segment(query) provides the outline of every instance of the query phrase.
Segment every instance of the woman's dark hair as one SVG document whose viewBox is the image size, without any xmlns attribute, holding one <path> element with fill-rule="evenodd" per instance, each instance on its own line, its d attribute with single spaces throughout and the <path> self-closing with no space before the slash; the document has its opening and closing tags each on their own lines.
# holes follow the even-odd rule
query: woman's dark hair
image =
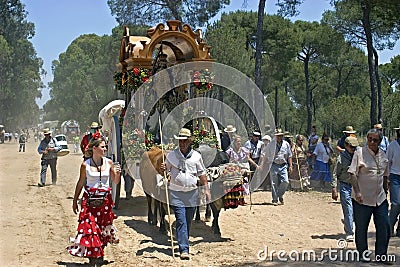
<svg viewBox="0 0 400 267">
<path fill-rule="evenodd" d="M 93 147 L 97 147 L 101 144 L 100 143 L 104 141 L 105 143 L 105 139 L 102 137 L 98 137 L 100 138 L 91 138 L 88 145 L 88 149 L 85 152 L 85 157 L 87 157 L 88 158 L 93 156 Z"/>
</svg>

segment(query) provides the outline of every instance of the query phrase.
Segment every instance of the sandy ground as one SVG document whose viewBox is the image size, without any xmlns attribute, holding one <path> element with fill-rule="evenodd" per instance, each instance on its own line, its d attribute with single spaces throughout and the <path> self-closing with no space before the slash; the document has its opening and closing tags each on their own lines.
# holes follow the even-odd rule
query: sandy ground
<svg viewBox="0 0 400 267">
<path fill-rule="evenodd" d="M 191 231 L 191 260 L 182 262 L 178 257 L 173 260 L 169 237 L 159 233 L 158 228 L 147 224 L 145 197 L 140 188 L 135 187 L 134 196 L 131 200 L 122 199 L 119 209 L 114 211 L 119 216 L 115 223 L 119 230 L 120 244 L 107 246 L 105 258 L 108 262 L 104 266 L 273 266 L 298 265 L 318 266 L 322 264 L 330 266 L 341 266 L 350 264 L 344 262 L 346 253 L 355 248 L 355 243 L 348 243 L 346 249 L 338 249 L 338 240 L 343 237 L 343 226 L 340 221 L 342 217 L 340 203 L 331 200 L 330 193 L 317 191 L 303 192 L 288 191 L 285 197 L 285 205 L 275 206 L 270 205 L 271 193 L 266 191 L 252 193 L 252 203 L 233 210 L 222 211 L 220 216 L 221 238 L 212 234 L 210 222 L 194 222 Z M 18 152 L 18 143 L 13 142 L 0 145 L 0 184 L 1 196 L 0 217 L 2 233 L 0 240 L 0 266 L 87 266 L 88 260 L 70 256 L 65 249 L 68 244 L 69 237 L 76 235 L 77 217 L 71 210 L 73 193 L 78 176 L 81 154 L 71 154 L 58 159 L 58 182 L 56 186 L 48 185 L 42 188 L 37 187 L 40 168 L 40 157 L 36 151 L 37 143 L 28 143 L 26 153 Z M 301 254 L 313 250 L 319 259 L 323 250 L 331 251 L 331 258 L 326 252 L 322 262 L 301 261 Z M 400 263 L 400 238 L 392 238 L 390 242 L 389 253 L 394 255 L 397 260 L 396 266 Z M 278 250 L 286 251 L 286 260 L 289 252 L 294 258 L 296 251 L 300 254 L 300 261 L 288 260 L 288 262 L 278 259 Z M 370 249 L 374 249 L 374 227 L 371 221 L 369 237 Z M 375 266 L 377 265 L 353 262 L 353 266 Z M 258 252 L 267 248 L 272 258 Z M 51 185 L 51 179 L 48 171 L 47 183 Z M 125 198 L 125 194 L 122 189 L 121 197 Z M 334 256 L 339 257 L 335 262 Z"/>
</svg>

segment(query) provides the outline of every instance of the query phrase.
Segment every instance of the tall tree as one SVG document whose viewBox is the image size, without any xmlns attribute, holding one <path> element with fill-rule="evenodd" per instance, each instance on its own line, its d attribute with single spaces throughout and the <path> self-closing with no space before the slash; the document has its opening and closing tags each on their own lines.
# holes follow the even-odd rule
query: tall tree
<svg viewBox="0 0 400 267">
<path fill-rule="evenodd" d="M 42 71 L 42 60 L 38 58 L 32 44 L 29 40 L 34 36 L 34 25 L 26 20 L 27 15 L 23 5 L 20 0 L 6 0 L 0 2 L 0 77 L 0 123 L 5 124 L 8 129 L 13 128 L 15 129 L 34 125 L 38 120 L 38 107 L 35 102 L 35 98 L 40 96 L 39 89 L 43 86 L 40 75 Z"/>
<path fill-rule="evenodd" d="M 200 27 L 206 25 L 211 18 L 216 16 L 221 9 L 230 4 L 230 0 L 178 0 L 174 1 L 168 0 L 108 0 L 107 2 L 111 10 L 111 14 L 116 17 L 117 22 L 121 25 L 128 25 L 126 24 L 137 25 L 149 24 L 151 25 L 173 19 L 187 23 L 193 27 Z"/>
<path fill-rule="evenodd" d="M 262 50 L 263 30 L 264 12 L 266 1 L 267 0 L 260 0 L 259 3 L 258 10 L 257 29 L 256 34 L 255 65 L 255 69 L 254 73 L 255 83 L 259 88 L 262 88 L 261 65 L 262 67 Z"/>
<path fill-rule="evenodd" d="M 312 88 L 310 82 L 310 76 L 309 69 L 310 63 L 316 62 L 319 55 L 318 50 L 320 43 L 320 39 L 322 31 L 319 30 L 320 25 L 316 22 L 312 22 L 312 23 L 300 21 L 295 21 L 296 32 L 296 36 L 298 40 L 300 49 L 297 55 L 297 59 L 303 63 L 305 83 L 306 99 L 307 123 L 307 133 L 311 132 L 312 117 Z"/>
<path fill-rule="evenodd" d="M 323 20 L 336 29 L 341 32 L 355 45 L 361 45 L 366 47 L 368 62 L 368 68 L 370 80 L 371 102 L 370 116 L 371 120 L 371 126 L 382 118 L 382 101 L 378 98 L 382 95 L 380 85 L 378 67 L 378 54 L 376 50 L 381 49 L 389 49 L 393 48 L 394 44 L 400 36 L 400 29 L 399 25 L 400 17 L 400 1 L 382 0 L 378 1 L 374 0 L 332 0 L 335 7 L 335 11 L 327 11 L 323 16 Z"/>
<path fill-rule="evenodd" d="M 117 59 L 117 50 L 110 51 L 115 48 L 114 44 L 120 41 L 109 36 L 98 36 L 94 34 L 87 35 L 82 35 L 76 39 L 70 44 L 65 52 L 59 55 L 59 59 L 54 61 L 52 66 L 54 77 L 53 81 L 49 85 L 51 99 L 43 106 L 46 113 L 46 119 L 51 120 L 57 119 L 61 121 L 72 119 L 79 121 L 81 125 L 88 125 L 90 121 L 97 120 L 98 112 L 111 100 L 115 98 L 114 91 L 113 75 L 115 70 L 115 63 Z M 80 117 L 76 117 L 78 113 Z"/>
</svg>

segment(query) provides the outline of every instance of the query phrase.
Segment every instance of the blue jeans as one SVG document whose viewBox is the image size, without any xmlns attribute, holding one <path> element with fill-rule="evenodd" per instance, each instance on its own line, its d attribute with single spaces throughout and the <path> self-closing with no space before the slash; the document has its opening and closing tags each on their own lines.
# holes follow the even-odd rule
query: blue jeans
<svg viewBox="0 0 400 267">
<path fill-rule="evenodd" d="M 191 223 L 192 219 L 193 220 L 196 209 L 196 207 L 186 207 L 172 206 L 176 219 L 176 233 L 180 252 L 189 252 L 189 234 Z"/>
<path fill-rule="evenodd" d="M 390 201 L 392 205 L 400 205 L 400 175 L 395 175 L 397 174 L 390 173 L 389 177 L 390 183 Z"/>
<path fill-rule="evenodd" d="M 196 209 L 195 201 L 197 200 L 198 194 L 197 189 L 189 192 L 179 192 L 170 190 L 172 208 L 174 212 L 176 219 L 176 232 L 179 249 L 180 253 L 185 252 L 189 252 L 189 233 L 192 220 L 193 220 Z"/>
<path fill-rule="evenodd" d="M 55 184 L 57 180 L 57 173 L 56 168 L 57 162 L 57 158 L 53 158 L 55 159 L 41 159 L 41 165 L 40 180 L 41 184 L 43 184 L 44 185 L 46 181 L 46 175 L 48 166 L 50 165 L 52 179 L 52 183 Z"/>
<path fill-rule="evenodd" d="M 354 234 L 353 229 L 353 209 L 351 195 L 352 191 L 352 187 L 351 184 L 340 182 L 340 189 L 339 187 L 340 193 L 340 200 L 342 208 L 344 219 L 344 228 L 346 235 L 352 235 Z"/>
<path fill-rule="evenodd" d="M 381 205 L 377 206 L 369 206 L 360 204 L 353 199 L 353 204 L 355 227 L 355 239 L 356 247 L 361 258 L 363 252 L 368 249 L 368 245 L 367 236 L 368 228 L 372 213 L 376 232 L 375 255 L 386 255 L 388 247 L 390 235 L 390 229 L 388 213 L 388 203 L 386 199 Z"/>
<path fill-rule="evenodd" d="M 270 173 L 271 184 L 272 200 L 273 202 L 277 202 L 278 198 L 282 198 L 288 186 L 289 182 L 288 177 L 287 164 L 277 164 L 273 163 L 271 166 Z"/>
<path fill-rule="evenodd" d="M 391 233 L 396 234 L 400 237 L 400 222 L 398 223 L 396 233 L 394 231 L 394 227 L 397 221 L 399 221 L 400 207 L 400 175 L 395 175 L 397 174 L 390 173 L 389 177 L 390 183 L 390 197 L 391 207 L 389 217 L 390 221 Z"/>
</svg>

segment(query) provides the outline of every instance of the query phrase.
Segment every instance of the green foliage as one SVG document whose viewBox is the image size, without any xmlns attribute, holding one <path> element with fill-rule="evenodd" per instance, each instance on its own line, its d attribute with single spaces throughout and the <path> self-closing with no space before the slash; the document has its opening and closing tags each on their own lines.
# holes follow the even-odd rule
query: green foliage
<svg viewBox="0 0 400 267">
<path fill-rule="evenodd" d="M 397 91 L 393 93 L 384 98 L 384 105 L 383 103 L 384 109 L 384 113 L 386 114 L 387 120 L 385 121 L 385 125 L 387 125 L 387 128 L 390 129 L 394 127 L 399 127 L 400 123 L 400 104 L 399 106 L 400 100 L 400 91 Z"/>
<path fill-rule="evenodd" d="M 329 104 L 324 107 L 320 108 L 320 116 L 319 118 L 321 122 L 329 132 L 336 134 L 336 136 L 340 137 L 344 128 L 348 125 L 352 125 L 356 129 L 368 129 L 369 119 L 367 115 L 369 107 L 357 96 L 339 96 L 341 97 L 331 99 Z"/>
<path fill-rule="evenodd" d="M 377 66 L 378 58 L 377 50 L 387 49 L 391 49 L 400 37 L 400 1 L 382 0 L 378 1 L 374 0 L 332 0 L 336 11 L 328 11 L 324 13 L 322 21 L 328 24 L 341 33 L 354 45 L 361 45 L 366 47 L 368 59 L 368 65 L 370 85 L 370 113 L 371 125 L 382 119 L 385 120 L 383 112 L 382 101 L 382 90 Z"/>
<path fill-rule="evenodd" d="M 42 69 L 42 60 L 38 58 L 32 44 L 28 39 L 32 38 L 34 34 L 34 25 L 26 20 L 26 12 L 22 3 L 18 0 L 6 0 L 0 2 L 0 104 L 0 123 L 5 125 L 8 130 L 15 130 L 19 128 L 26 128 L 30 126 L 34 126 L 38 121 L 39 109 L 35 102 L 35 98 L 40 96 L 39 89 L 43 86 L 40 76 Z"/>
<path fill-rule="evenodd" d="M 124 73 L 120 72 L 115 73 L 114 75 L 114 79 L 115 89 L 119 91 L 123 94 L 124 94 L 128 91 L 133 94 L 134 94 L 139 87 L 144 83 L 148 81 L 151 74 L 150 70 L 142 68 L 133 68 L 133 69 Z"/>
<path fill-rule="evenodd" d="M 94 34 L 80 36 L 72 42 L 64 53 L 60 54 L 59 59 L 53 62 L 54 79 L 49 85 L 51 89 L 50 93 L 51 99 L 45 104 L 44 109 L 46 112 L 46 120 L 55 120 L 63 121 L 72 118 L 76 120 L 82 125 L 87 125 L 92 121 L 97 121 L 98 113 L 107 103 L 116 98 L 116 93 L 114 89 L 113 74 L 115 70 L 116 55 L 118 51 L 110 51 L 113 42 L 118 42 L 108 36 L 98 36 Z M 79 114 L 78 119 L 76 114 Z"/>
<path fill-rule="evenodd" d="M 108 0 L 107 2 L 111 10 L 111 14 L 116 17 L 117 22 L 121 25 L 125 25 L 130 24 L 134 25 L 163 23 L 167 20 L 175 19 L 187 23 L 193 27 L 196 26 L 200 27 L 205 25 L 212 18 L 218 14 L 218 12 L 226 6 L 230 4 L 230 0 L 198 0 L 178 1 L 162 0 L 158 1 L 146 0 Z"/>
<path fill-rule="evenodd" d="M 400 55 L 391 59 L 391 62 L 380 66 L 380 74 L 385 85 L 387 90 L 385 94 L 385 95 L 390 94 L 397 91 L 400 91 Z"/>
</svg>

